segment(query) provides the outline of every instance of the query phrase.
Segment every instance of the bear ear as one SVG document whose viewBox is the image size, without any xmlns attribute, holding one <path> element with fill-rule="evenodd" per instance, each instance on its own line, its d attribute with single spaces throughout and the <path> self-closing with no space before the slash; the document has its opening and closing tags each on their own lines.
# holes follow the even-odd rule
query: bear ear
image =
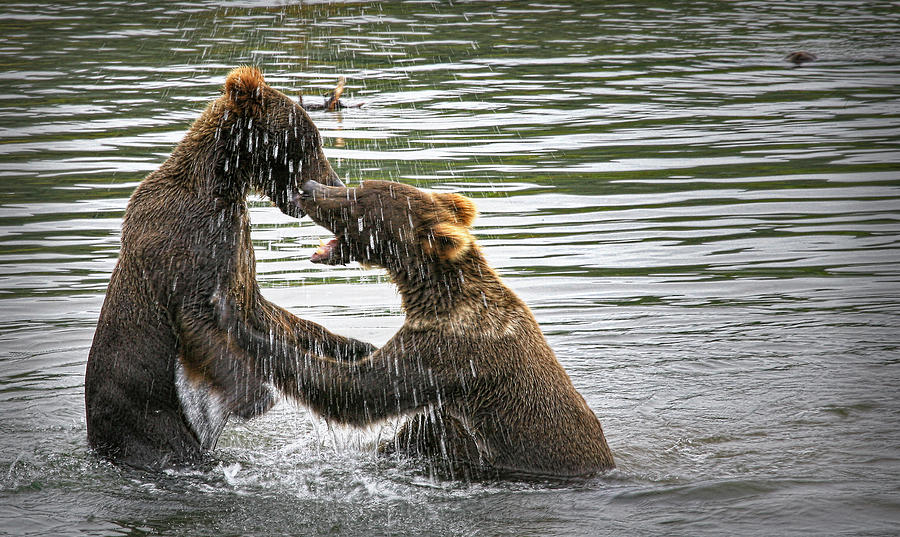
<svg viewBox="0 0 900 537">
<path fill-rule="evenodd" d="M 475 205 L 470 199 L 455 193 L 438 193 L 439 198 L 455 216 L 457 222 L 464 227 L 470 227 L 478 213 Z"/>
<path fill-rule="evenodd" d="M 429 236 L 425 241 L 425 249 L 426 253 L 432 254 L 443 260 L 454 260 L 459 258 L 470 249 L 474 241 L 472 236 L 465 227 L 452 223 L 443 222 L 435 225 L 431 228 L 431 232 Z"/>
<path fill-rule="evenodd" d="M 240 115 L 256 116 L 261 115 L 262 103 L 262 90 L 266 84 L 260 70 L 254 67 L 243 66 L 232 70 L 227 77 L 224 88 L 224 93 L 233 111 Z"/>
</svg>

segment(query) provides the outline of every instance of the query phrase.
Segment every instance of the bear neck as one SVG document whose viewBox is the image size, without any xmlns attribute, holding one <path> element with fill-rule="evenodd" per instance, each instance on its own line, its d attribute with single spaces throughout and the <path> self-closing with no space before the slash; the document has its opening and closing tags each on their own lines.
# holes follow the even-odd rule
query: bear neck
<svg viewBox="0 0 900 537">
<path fill-rule="evenodd" d="M 388 268 L 388 272 L 398 289 L 408 322 L 430 324 L 436 320 L 484 314 L 490 305 L 509 300 L 510 292 L 487 262 L 477 245 L 473 246 L 457 260 L 449 261 L 432 260 Z"/>
<path fill-rule="evenodd" d="M 213 197 L 231 203 L 244 203 L 250 188 L 249 176 L 244 167 L 234 165 L 235 160 L 234 155 L 238 150 L 234 143 L 229 143 L 229 128 L 220 103 L 214 101 L 194 123 L 183 139 L 178 144 L 162 167 L 169 170 L 168 176 L 185 188 L 200 197 L 209 198 Z"/>
</svg>

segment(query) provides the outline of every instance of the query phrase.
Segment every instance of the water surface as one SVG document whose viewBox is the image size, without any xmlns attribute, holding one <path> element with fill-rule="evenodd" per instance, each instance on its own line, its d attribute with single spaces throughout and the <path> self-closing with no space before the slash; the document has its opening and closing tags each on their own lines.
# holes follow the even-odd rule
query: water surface
<svg viewBox="0 0 900 537">
<path fill-rule="evenodd" d="M 365 3 L 294 5 L 263 2 L 4 3 L 0 10 L 0 442 L 0 535 L 648 535 L 893 534 L 900 523 L 900 402 L 900 91 L 900 19 L 891 3 L 584 3 Z M 347 101 L 364 107 L 313 113 L 333 165 L 346 180 L 389 179 L 473 197 L 481 212 L 475 230 L 489 260 L 531 307 L 559 358 L 603 424 L 619 468 L 584 484 L 457 483 L 432 480 L 402 463 L 378 460 L 371 450 L 397 423 L 360 431 L 332 427 L 288 401 L 257 421 L 230 424 L 218 443 L 216 468 L 158 476 L 126 472 L 93 459 L 86 446 L 83 395 L 84 364 L 118 248 L 121 219 L 129 194 L 144 175 L 158 167 L 208 101 L 216 97 L 230 67 L 259 64 L 272 86 L 314 101 L 346 75 Z M 251 215 L 260 283 L 270 300 L 338 332 L 382 343 L 403 323 L 398 296 L 379 270 L 312 265 L 307 259 L 325 230 L 284 216 L 262 199 L 253 199 Z M 817 53 L 819 60 L 796 69 L 781 57 L 800 48 Z"/>
</svg>

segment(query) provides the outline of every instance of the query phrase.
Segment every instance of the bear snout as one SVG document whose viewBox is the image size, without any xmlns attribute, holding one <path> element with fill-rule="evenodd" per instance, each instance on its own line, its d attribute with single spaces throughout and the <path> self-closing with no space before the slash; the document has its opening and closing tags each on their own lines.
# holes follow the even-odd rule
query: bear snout
<svg viewBox="0 0 900 537">
<path fill-rule="evenodd" d="M 292 203 L 295 207 L 311 215 L 313 219 L 322 224 L 317 216 L 321 207 L 317 202 L 327 199 L 335 199 L 339 192 L 345 192 L 349 189 L 342 187 L 327 186 L 314 180 L 309 179 L 300 184 L 300 192 L 295 192 L 293 196 Z M 324 224 L 326 227 L 330 227 Z"/>
<path fill-rule="evenodd" d="M 343 186 L 335 186 L 325 185 L 314 180 L 307 180 L 300 184 L 301 193 L 299 195 L 295 194 L 294 199 L 295 203 L 301 203 L 305 201 L 326 199 L 328 198 L 333 199 L 337 197 L 345 195 L 349 189 Z"/>
<path fill-rule="evenodd" d="M 309 180 L 301 183 L 301 197 L 305 198 L 314 197 L 322 197 L 325 193 L 325 186 L 314 180 Z M 296 195 L 294 200 L 297 200 Z"/>
</svg>

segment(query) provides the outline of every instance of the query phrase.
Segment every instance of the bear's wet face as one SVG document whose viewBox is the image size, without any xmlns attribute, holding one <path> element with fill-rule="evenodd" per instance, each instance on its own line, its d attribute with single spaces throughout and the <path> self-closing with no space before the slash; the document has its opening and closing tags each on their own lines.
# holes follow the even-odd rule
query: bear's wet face
<svg viewBox="0 0 900 537">
<path fill-rule="evenodd" d="M 303 108 L 291 98 L 266 84 L 259 69 L 243 66 L 232 71 L 226 81 L 222 96 L 217 102 L 217 124 L 209 126 L 209 130 L 215 129 L 216 142 L 225 146 L 216 165 L 219 176 L 230 178 L 232 184 L 249 186 L 270 198 L 281 211 L 297 218 L 303 214 L 292 201 L 302 180 L 319 180 L 331 185 L 343 186 L 324 155 L 320 134 Z"/>
<path fill-rule="evenodd" d="M 335 233 L 336 238 L 322 246 L 312 258 L 313 262 L 328 264 L 345 264 L 351 261 L 382 266 L 391 271 L 409 272 L 427 265 L 452 263 L 462 259 L 475 242 L 469 230 L 477 212 L 473 203 L 465 197 L 451 193 L 429 193 L 401 183 L 382 181 L 365 181 L 359 188 L 328 187 L 315 181 L 306 181 L 301 186 L 303 194 L 296 201 L 316 222 Z"/>
</svg>

